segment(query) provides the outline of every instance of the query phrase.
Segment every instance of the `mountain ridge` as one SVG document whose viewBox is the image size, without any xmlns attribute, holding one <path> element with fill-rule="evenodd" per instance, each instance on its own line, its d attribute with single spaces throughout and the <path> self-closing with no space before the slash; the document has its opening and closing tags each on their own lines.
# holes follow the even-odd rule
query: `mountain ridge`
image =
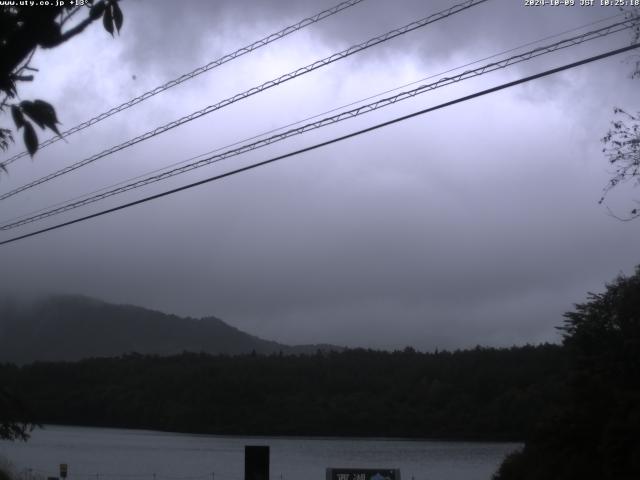
<svg viewBox="0 0 640 480">
<path fill-rule="evenodd" d="M 265 354 L 309 354 L 317 351 L 342 350 L 342 347 L 324 344 L 292 346 L 257 337 L 230 325 L 215 316 L 209 316 L 198 319 L 170 314 L 133 305 L 109 303 L 95 298 L 79 295 L 52 295 L 29 303 L 6 299 L 0 305 L 0 362 L 23 364 L 38 361 L 72 361 L 95 357 L 114 357 L 132 353 L 166 356 L 188 351 L 199 353 L 237 355 L 250 353 Z"/>
</svg>

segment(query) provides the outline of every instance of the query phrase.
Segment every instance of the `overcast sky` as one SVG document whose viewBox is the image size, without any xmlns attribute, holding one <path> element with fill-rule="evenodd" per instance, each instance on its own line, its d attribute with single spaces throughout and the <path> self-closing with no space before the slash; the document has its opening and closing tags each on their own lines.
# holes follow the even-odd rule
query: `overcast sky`
<svg viewBox="0 0 640 480">
<path fill-rule="evenodd" d="M 77 293 L 194 317 L 214 315 L 252 334 L 287 343 L 333 343 L 352 346 L 395 348 L 411 345 L 422 350 L 557 341 L 563 313 L 621 273 L 630 273 L 639 261 L 640 220 L 626 223 L 613 219 L 598 201 L 611 172 L 600 149 L 616 106 L 638 110 L 640 80 L 630 80 L 629 55 L 621 55 L 415 118 L 340 143 L 87 222 L 0 247 L 1 290 L 11 294 Z M 0 221 L 28 213 L 261 133 L 531 42 L 617 14 L 615 7 L 525 7 L 523 1 L 493 0 L 291 81 L 106 158 L 70 174 L 0 202 Z M 337 0 L 122 1 L 125 22 L 120 36 L 112 40 L 99 23 L 60 48 L 37 54 L 31 64 L 40 69 L 34 84 L 20 86 L 22 99 L 42 98 L 54 104 L 65 129 L 208 62 L 334 4 Z M 20 159 L 0 179 L 0 191 L 7 191 L 182 116 L 360 42 L 455 4 L 454 0 L 366 0 L 359 5 L 176 87 L 38 153 L 34 160 Z M 631 32 L 624 32 L 419 96 L 390 107 L 42 222 L 0 234 L 2 240 L 300 148 L 542 70 L 631 43 Z M 640 194 L 628 185 L 607 197 L 612 211 L 623 215 Z M 21 150 L 21 141 L 4 158 Z M 602 22 L 565 36 L 597 28 Z"/>
</svg>

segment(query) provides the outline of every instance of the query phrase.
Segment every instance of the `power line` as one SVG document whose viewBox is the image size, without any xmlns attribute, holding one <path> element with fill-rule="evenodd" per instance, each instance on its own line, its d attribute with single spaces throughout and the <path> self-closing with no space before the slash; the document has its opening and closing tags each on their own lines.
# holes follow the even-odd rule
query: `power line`
<svg viewBox="0 0 640 480">
<path fill-rule="evenodd" d="M 186 185 L 92 214 L 26 234 L 6 240 L 0 242 L 0 246 L 38 235 L 131 207 L 182 191 L 276 162 L 280 160 L 298 155 L 376 130 L 418 116 L 428 113 L 524 83 L 599 60 L 635 49 L 640 47 L 640 42 L 631 45 L 548 70 L 494 87 L 406 115 L 363 129 L 291 152 L 221 174 L 217 175 Z"/>
<path fill-rule="evenodd" d="M 480 75 L 546 54 L 590 40 L 621 31 L 634 26 L 634 22 L 620 22 L 609 26 L 542 47 L 472 70 L 467 71 L 453 77 L 444 78 L 430 84 L 421 86 L 416 89 L 406 92 L 330 117 L 288 131 L 223 153 L 219 155 L 214 155 L 191 164 L 181 167 L 87 198 L 77 201 L 72 201 L 59 208 L 54 208 L 42 213 L 0 226 L 0 230 L 8 230 L 77 208 L 134 189 L 219 161 L 259 148 L 263 147 L 296 135 L 369 112 L 432 90 L 469 78 Z M 196 158 L 204 156 L 199 154 Z"/>
<path fill-rule="evenodd" d="M 94 162 L 101 158 L 112 154 L 158 135 L 234 103 L 337 61 L 381 43 L 443 19 L 489 0 L 468 0 L 442 11 L 370 39 L 360 44 L 353 46 L 303 67 L 240 93 L 162 126 L 68 166 L 1 195 L 0 200 L 6 199 L 26 190 L 34 187 Z"/>
<path fill-rule="evenodd" d="M 209 63 L 144 93 L 132 99 L 62 132 L 60 136 L 51 137 L 38 145 L 38 149 L 42 149 L 66 137 L 89 127 L 117 113 L 125 110 L 149 98 L 235 59 L 285 37 L 291 34 L 360 3 L 365 0 L 348 0 L 315 15 L 304 19 L 279 31 L 223 56 Z M 29 154 L 26 150 L 0 163 L 0 168 L 4 167 Z"/>
<path fill-rule="evenodd" d="M 86 198 L 132 181 L 140 179 L 145 176 L 160 172 L 198 159 L 222 150 L 283 130 L 343 109 L 402 89 L 484 61 L 533 45 L 604 22 L 621 17 L 625 17 L 625 12 L 610 16 L 598 20 L 529 42 L 517 46 L 446 70 L 363 98 L 348 103 L 276 128 L 271 129 L 214 149 L 198 155 L 144 173 L 92 191 L 27 213 L 18 215 L 5 220 L 5 225 L 11 222 L 29 217 L 78 200 Z"/>
<path fill-rule="evenodd" d="M 310 123 L 301 126 L 227 151 L 204 158 L 198 161 L 157 174 L 132 183 L 85 198 L 67 203 L 62 206 L 29 216 L 0 226 L 0 230 L 6 231 L 103 200 L 112 196 L 132 190 L 232 157 L 332 124 L 383 108 L 423 93 L 471 78 L 475 77 L 566 48 L 609 35 L 634 27 L 639 22 L 626 20 L 589 32 L 559 41 L 553 44 L 536 48 L 526 52 L 449 77 L 442 78 L 435 82 L 423 85 L 411 90 L 389 97 Z"/>
</svg>

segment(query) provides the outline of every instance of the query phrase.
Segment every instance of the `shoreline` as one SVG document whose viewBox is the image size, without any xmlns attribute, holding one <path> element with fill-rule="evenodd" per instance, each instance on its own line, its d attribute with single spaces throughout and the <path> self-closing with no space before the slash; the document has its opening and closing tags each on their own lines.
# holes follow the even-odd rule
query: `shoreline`
<svg viewBox="0 0 640 480">
<path fill-rule="evenodd" d="M 438 436 L 428 437 L 394 436 L 334 435 L 292 434 L 267 434 L 261 433 L 257 434 L 239 433 L 214 433 L 164 430 L 147 428 L 137 428 L 117 426 L 45 423 L 34 429 L 31 434 L 41 430 L 46 430 L 50 427 L 57 427 L 83 429 L 117 431 L 121 433 L 125 431 L 157 435 L 190 436 L 208 438 L 245 438 L 260 439 L 264 438 L 300 440 L 328 440 L 333 441 L 340 440 L 394 442 L 392 441 L 413 442 L 435 442 L 468 443 L 499 444 L 512 443 L 524 444 L 524 439 L 518 439 L 511 437 L 505 437 L 501 438 L 476 436 L 458 437 L 446 437 Z"/>
</svg>

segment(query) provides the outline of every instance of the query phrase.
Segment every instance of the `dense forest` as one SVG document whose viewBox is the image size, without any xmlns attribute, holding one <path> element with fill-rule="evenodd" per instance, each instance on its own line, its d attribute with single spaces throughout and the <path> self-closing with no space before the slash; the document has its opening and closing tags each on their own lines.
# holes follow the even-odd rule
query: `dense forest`
<svg viewBox="0 0 640 480">
<path fill-rule="evenodd" d="M 407 437 L 473 439 L 523 439 L 534 428 L 541 413 L 564 401 L 567 358 L 564 349 L 556 344 L 503 349 L 483 348 L 452 352 L 419 353 L 409 348 L 395 352 L 357 350 L 309 355 L 254 355 L 232 356 L 185 353 L 168 357 L 132 355 L 108 359 L 91 359 L 70 363 L 36 363 L 23 366 L 0 364 L 0 383 L 27 399 L 35 420 L 44 423 L 140 428 L 187 432 L 229 434 L 392 436 Z"/>
</svg>

